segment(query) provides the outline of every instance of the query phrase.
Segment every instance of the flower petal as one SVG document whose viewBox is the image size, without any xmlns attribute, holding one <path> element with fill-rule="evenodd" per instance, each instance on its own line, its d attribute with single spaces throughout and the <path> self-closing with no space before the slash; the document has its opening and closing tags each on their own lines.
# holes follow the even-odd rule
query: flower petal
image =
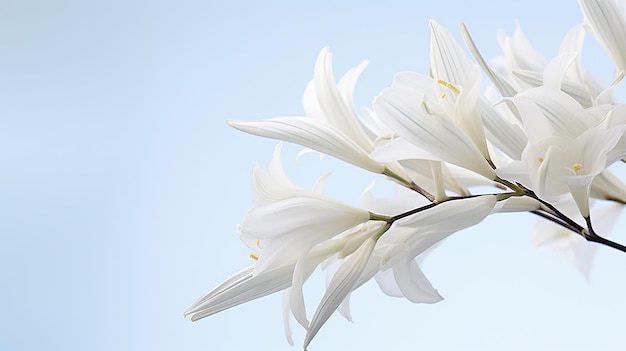
<svg viewBox="0 0 626 351">
<path fill-rule="evenodd" d="M 242 131 L 252 134 L 270 138 L 292 142 L 315 150 L 335 157 L 349 163 L 376 173 L 382 173 L 385 167 L 368 156 L 369 152 L 364 150 L 356 144 L 347 136 L 325 121 L 310 118 L 298 117 L 279 117 L 262 121 L 228 121 L 229 125 Z"/>
<path fill-rule="evenodd" d="M 617 67 L 621 70 L 626 70 L 626 43 L 623 38 L 626 38 L 626 23 L 623 12 L 616 0 L 579 0 L 579 4 L 591 30 L 594 35 L 613 60 Z"/>
<path fill-rule="evenodd" d="M 304 348 L 306 349 L 323 324 L 324 324 L 345 298 L 352 290 L 354 286 L 357 282 L 367 263 L 376 244 L 376 242 L 373 238 L 369 238 L 351 255 L 346 258 L 344 262 L 333 277 L 328 288 L 322 298 L 313 316 L 305 337 L 304 344 Z"/>
<path fill-rule="evenodd" d="M 403 265 L 396 265 L 393 270 L 395 278 L 399 288 L 404 296 L 410 301 L 416 303 L 435 303 L 443 300 L 443 299 L 436 289 L 434 289 L 419 267 L 415 260 L 410 260 L 409 262 Z"/>
</svg>

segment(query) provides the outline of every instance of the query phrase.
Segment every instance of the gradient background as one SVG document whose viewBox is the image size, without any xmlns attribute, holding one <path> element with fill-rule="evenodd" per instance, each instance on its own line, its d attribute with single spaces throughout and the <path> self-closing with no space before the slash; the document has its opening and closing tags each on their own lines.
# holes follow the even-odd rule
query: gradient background
<svg viewBox="0 0 626 351">
<path fill-rule="evenodd" d="M 237 132 L 226 125 L 226 119 L 255 119 L 302 114 L 301 98 L 320 48 L 332 47 L 336 78 L 365 58 L 372 61 L 357 85 L 356 106 L 369 105 L 373 97 L 391 82 L 393 73 L 404 70 L 427 72 L 429 43 L 428 18 L 434 18 L 458 36 L 457 23 L 463 19 L 487 59 L 499 55 L 495 32 L 501 28 L 511 35 L 518 19 L 530 41 L 546 56 L 555 56 L 562 36 L 583 18 L 575 1 L 480 2 L 450 1 L 251 2 L 153 1 L 0 1 L 0 350 L 292 350 L 283 337 L 279 293 L 191 324 L 181 313 L 202 294 L 251 261 L 234 230 L 250 206 L 250 173 L 254 161 L 266 167 L 276 142 Z M 372 281 L 352 295 L 353 325 L 334 315 L 312 343 L 310 350 L 619 350 L 622 346 L 626 311 L 625 254 L 600 246 L 590 284 L 549 250 L 532 249 L 531 232 L 535 218 L 525 214 L 493 216 L 480 226 L 456 234 L 430 256 L 423 269 L 445 300 L 437 305 L 418 305 L 383 295 Z M 287 144 L 283 163 L 297 184 L 307 188 L 326 170 L 334 170 L 326 192 L 354 204 L 363 188 L 376 177 L 328 157 L 304 156 L 297 165 L 293 156 L 302 148 Z M 608 82 L 614 66 L 590 36 L 583 63 Z M 311 314 L 323 290 L 323 273 L 305 286 Z M 623 218 L 612 236 L 625 243 Z M 300 349 L 303 333 L 294 323 L 296 348 Z"/>
</svg>

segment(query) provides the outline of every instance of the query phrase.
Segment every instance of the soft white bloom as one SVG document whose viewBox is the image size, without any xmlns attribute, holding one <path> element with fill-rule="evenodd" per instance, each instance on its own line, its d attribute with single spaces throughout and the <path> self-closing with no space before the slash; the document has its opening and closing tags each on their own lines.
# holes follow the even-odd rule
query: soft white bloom
<svg viewBox="0 0 626 351">
<path fill-rule="evenodd" d="M 431 49 L 430 53 L 432 78 L 410 72 L 396 74 L 392 86 L 381 93 L 374 102 L 374 108 L 378 117 L 404 140 L 423 151 L 418 154 L 413 150 L 414 158 L 444 161 L 463 167 L 490 179 L 494 179 L 495 173 L 491 166 L 479 104 L 480 72 L 478 66 L 469 60 L 451 34 L 436 22 L 431 20 Z M 389 150 L 384 152 L 377 149 L 375 158 L 380 159 L 390 154 Z"/>
<path fill-rule="evenodd" d="M 550 201 L 554 200 L 563 193 L 570 192 L 576 201 L 584 218 L 589 215 L 588 201 L 593 179 L 615 160 L 617 155 L 612 153 L 624 133 L 625 124 L 611 125 L 605 122 L 613 106 L 603 105 L 585 109 L 572 97 L 553 87 L 543 86 L 525 91 L 516 97 L 515 103 L 523 120 L 528 136 L 529 142 L 522 155 L 522 160 L 527 167 L 529 178 L 520 173 L 515 178 L 537 192 L 539 196 Z"/>
<path fill-rule="evenodd" d="M 432 155 L 431 159 L 445 161 L 475 172 L 489 179 L 495 179 L 495 173 L 479 149 L 474 143 L 472 139 L 465 134 L 448 115 L 439 113 L 433 110 L 434 105 L 430 104 L 429 97 L 423 91 L 405 86 L 395 85 L 383 91 L 377 98 L 374 104 L 377 114 L 403 138 L 426 152 L 421 157 L 428 158 L 428 154 Z"/>
</svg>

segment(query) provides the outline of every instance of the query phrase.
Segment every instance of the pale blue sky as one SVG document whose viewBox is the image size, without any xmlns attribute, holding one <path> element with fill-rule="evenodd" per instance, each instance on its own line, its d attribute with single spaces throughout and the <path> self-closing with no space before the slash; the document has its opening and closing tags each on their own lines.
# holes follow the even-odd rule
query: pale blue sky
<svg viewBox="0 0 626 351">
<path fill-rule="evenodd" d="M 501 28 L 511 35 L 518 19 L 531 42 L 548 57 L 556 54 L 561 37 L 582 19 L 575 1 L 474 2 L 444 1 L 273 1 L 269 2 L 159 1 L 0 1 L 0 312 L 0 350 L 292 350 L 283 337 L 279 295 L 271 296 L 193 323 L 181 315 L 196 298 L 250 262 L 247 250 L 236 236 L 235 227 L 250 206 L 250 173 L 254 161 L 266 167 L 276 142 L 240 133 L 226 126 L 227 119 L 255 119 L 302 114 L 301 98 L 320 48 L 329 45 L 334 54 L 335 76 L 368 58 L 371 62 L 355 89 L 357 105 L 364 106 L 402 70 L 427 71 L 430 17 L 456 33 L 459 20 L 466 23 L 486 58 L 499 55 L 495 32 Z M 353 294 L 353 325 L 334 315 L 312 343 L 310 350 L 618 350 L 622 342 L 626 289 L 624 282 L 625 254 L 600 246 L 590 284 L 549 250 L 539 251 L 531 247 L 532 216 L 519 214 L 489 218 L 486 223 L 455 235 L 430 256 L 423 270 L 446 300 L 436 305 L 419 305 L 385 296 L 373 282 Z M 298 184 L 308 188 L 320 174 L 334 170 L 326 192 L 353 204 L 373 176 L 331 159 L 308 155 L 294 163 L 299 147 L 286 145 L 284 160 L 288 172 Z M 589 38 L 590 52 L 582 60 L 608 82 L 613 67 L 604 54 L 591 55 L 599 47 Z M 307 287 L 311 312 L 322 293 L 323 276 L 317 275 Z M 294 323 L 297 351 L 304 335 Z M 623 231 L 617 230 L 614 237 L 626 243 Z"/>
</svg>

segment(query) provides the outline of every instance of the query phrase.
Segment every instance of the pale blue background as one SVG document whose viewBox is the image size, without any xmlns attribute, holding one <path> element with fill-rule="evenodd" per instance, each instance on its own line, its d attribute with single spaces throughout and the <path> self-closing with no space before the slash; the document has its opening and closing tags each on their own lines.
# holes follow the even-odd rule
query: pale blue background
<svg viewBox="0 0 626 351">
<path fill-rule="evenodd" d="M 247 304 L 193 324 L 181 314 L 199 296 L 237 270 L 249 264 L 248 251 L 236 238 L 235 227 L 250 206 L 250 171 L 254 161 L 266 166 L 276 143 L 234 131 L 225 124 L 226 119 L 255 119 L 302 114 L 301 97 L 319 50 L 328 45 L 333 50 L 336 77 L 364 59 L 372 60 L 356 89 L 357 105 L 364 106 L 402 70 L 428 70 L 429 18 L 434 18 L 458 35 L 457 22 L 464 19 L 486 58 L 497 56 L 496 30 L 503 29 L 511 34 L 518 18 L 530 40 L 547 56 L 555 55 L 562 35 L 582 19 L 575 1 L 497 1 L 474 4 L 464 1 L 251 2 L 153 1 L 15 1 L 0 1 L 0 350 L 291 350 L 283 337 L 279 294 Z M 480 226 L 455 235 L 430 257 L 423 269 L 446 300 L 436 305 L 418 305 L 384 296 L 372 282 L 353 294 L 353 325 L 334 315 L 312 343 L 310 350 L 617 350 L 623 347 L 624 317 L 626 313 L 625 254 L 601 246 L 590 284 L 549 250 L 537 251 L 530 244 L 533 217 L 521 214 L 491 218 Z M 353 204 L 373 176 L 333 160 L 309 155 L 294 163 L 298 147 L 286 146 L 285 165 L 295 180 L 305 188 L 327 170 L 334 170 L 327 192 Z M 607 82 L 613 69 L 605 54 L 584 57 Z M 311 313 L 321 294 L 322 275 L 307 285 Z M 625 243 L 622 219 L 614 236 Z M 304 334 L 295 326 L 296 351 Z M 589 39 L 593 51 L 599 47 Z"/>
</svg>

